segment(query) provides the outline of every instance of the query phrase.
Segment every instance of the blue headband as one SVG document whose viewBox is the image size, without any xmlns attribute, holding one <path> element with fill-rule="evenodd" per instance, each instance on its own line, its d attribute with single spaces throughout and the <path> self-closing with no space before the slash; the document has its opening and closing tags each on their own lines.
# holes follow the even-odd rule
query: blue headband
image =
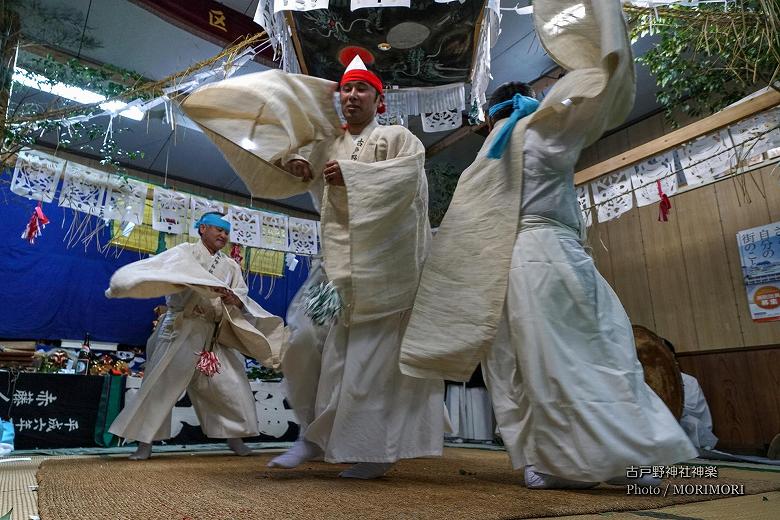
<svg viewBox="0 0 780 520">
<path fill-rule="evenodd" d="M 221 228 L 229 232 L 230 232 L 231 227 L 230 223 L 226 220 L 215 214 L 205 214 L 196 222 L 196 226 L 205 225 L 209 225 Z"/>
<path fill-rule="evenodd" d="M 534 112 L 538 107 L 540 102 L 533 98 L 519 94 L 515 94 L 512 99 L 494 105 L 489 109 L 488 116 L 492 117 L 501 110 L 510 107 L 514 108 L 509 120 L 500 130 L 493 142 L 488 152 L 487 157 L 493 159 L 500 159 L 509 142 L 509 139 L 516 124 L 520 119 Z"/>
</svg>

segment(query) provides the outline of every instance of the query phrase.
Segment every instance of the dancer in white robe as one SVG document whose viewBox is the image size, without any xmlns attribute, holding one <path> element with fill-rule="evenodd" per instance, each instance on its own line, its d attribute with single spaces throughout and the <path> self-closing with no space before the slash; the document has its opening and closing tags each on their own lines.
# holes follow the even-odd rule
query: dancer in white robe
<svg viewBox="0 0 780 520">
<path fill-rule="evenodd" d="M 384 474 L 399 459 L 435 455 L 442 453 L 444 420 L 443 381 L 424 381 L 402 375 L 397 367 L 400 343 L 431 236 L 427 216 L 427 184 L 423 168 L 425 147 L 408 130 L 399 126 L 379 127 L 374 118 L 383 100 L 381 82 L 357 59 L 345 73 L 340 84 L 276 72 L 232 78 L 196 91 L 185 102 L 182 109 L 211 136 L 256 196 L 287 196 L 301 192 L 322 178 L 325 182 L 321 219 L 325 276 L 337 287 L 345 308 L 327 332 L 313 398 L 310 391 L 312 380 L 301 380 L 301 372 L 313 373 L 314 363 L 306 369 L 286 368 L 296 357 L 285 353 L 282 369 L 289 376 L 288 387 L 307 385 L 301 393 L 313 404 L 313 411 L 299 414 L 311 418 L 302 438 L 288 452 L 273 460 L 270 465 L 289 468 L 318 456 L 329 462 L 358 462 L 340 476 L 354 478 L 375 478 Z M 348 131 L 342 130 L 331 97 L 338 87 Z M 288 160 L 284 171 L 279 166 L 285 158 L 302 154 L 308 161 Z M 305 353 L 306 362 L 316 359 Z M 307 157 L 301 152 L 308 145 Z"/>
<path fill-rule="evenodd" d="M 281 319 L 272 316 L 250 300 L 239 265 L 220 251 L 227 239 L 229 223 L 212 212 L 201 217 L 199 229 L 201 241 L 181 244 L 163 253 L 121 268 L 112 278 L 108 297 L 148 297 L 166 294 L 167 311 L 160 321 L 147 345 L 148 362 L 141 388 L 133 400 L 120 413 L 108 430 L 117 436 L 138 441 L 140 446 L 130 459 L 142 460 L 150 456 L 153 441 L 171 438 L 171 410 L 183 392 L 187 391 L 205 435 L 211 438 L 224 438 L 235 453 L 245 456 L 251 452 L 240 439 L 259 434 L 255 402 L 245 371 L 244 354 L 256 357 L 267 364 L 272 363 L 273 355 L 269 338 L 278 353 L 282 336 Z M 200 353 L 212 344 L 221 366 L 219 372 L 209 377 L 196 370 Z"/>
<path fill-rule="evenodd" d="M 474 163 L 462 175 L 427 262 L 402 348 L 401 371 L 413 376 L 466 380 L 480 359 L 501 434 L 515 468 L 523 470 L 528 488 L 588 488 L 602 481 L 625 485 L 628 466 L 673 464 L 696 456 L 696 451 L 665 405 L 644 382 L 642 368 L 637 358 L 630 322 L 616 295 L 596 269 L 584 246 L 584 230 L 573 182 L 575 164 L 582 149 L 596 140 L 604 130 L 619 124 L 632 107 L 634 88 L 633 61 L 619 1 L 534 1 L 535 26 L 541 42 L 556 61 L 570 72 L 553 86 L 539 106 L 527 84 L 511 83 L 500 87 L 491 99 L 492 131 Z M 644 478 L 637 484 L 653 484 L 658 481 Z"/>
</svg>

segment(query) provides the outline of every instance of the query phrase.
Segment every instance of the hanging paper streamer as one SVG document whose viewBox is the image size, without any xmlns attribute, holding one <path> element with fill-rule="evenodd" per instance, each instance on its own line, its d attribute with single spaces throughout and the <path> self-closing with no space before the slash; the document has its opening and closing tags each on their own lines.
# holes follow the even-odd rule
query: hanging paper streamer
<svg viewBox="0 0 780 520">
<path fill-rule="evenodd" d="M 231 225 L 230 236 L 231 241 L 242 245 L 254 247 L 262 247 L 261 223 L 262 213 L 251 209 L 234 206 L 230 206 L 227 217 Z"/>
<path fill-rule="evenodd" d="M 124 177 L 110 176 L 108 180 L 108 186 L 101 215 L 105 219 L 138 225 L 142 225 L 148 185 L 142 182 Z"/>
<path fill-rule="evenodd" d="M 687 185 L 692 186 L 711 182 L 718 177 L 730 171 L 736 164 L 735 153 L 731 139 L 726 131 L 719 131 L 701 137 L 684 145 L 676 150 L 685 176 Z"/>
<path fill-rule="evenodd" d="M 323 241 L 322 240 L 321 223 L 320 221 L 316 221 L 317 231 L 316 229 L 317 234 L 318 246 L 318 251 L 322 251 L 322 245 Z"/>
<path fill-rule="evenodd" d="M 500 23 L 501 17 L 499 0 L 488 0 L 484 18 L 478 39 L 477 48 L 474 57 L 474 63 L 470 78 L 470 91 L 469 106 L 475 108 L 477 120 L 481 122 L 485 120 L 482 108 L 486 103 L 486 94 L 491 78 L 491 50 L 500 35 Z"/>
<path fill-rule="evenodd" d="M 581 211 L 586 227 L 590 227 L 592 224 L 593 215 L 591 209 L 592 204 L 588 187 L 587 185 L 582 185 L 575 188 L 579 207 Z"/>
<path fill-rule="evenodd" d="M 317 221 L 290 217 L 288 221 L 289 229 L 289 248 L 293 253 L 305 255 L 316 255 L 318 251 L 317 226 Z"/>
<path fill-rule="evenodd" d="M 190 197 L 190 214 L 189 235 L 195 237 L 199 237 L 198 230 L 197 221 L 206 213 L 215 211 L 224 214 L 225 210 L 224 204 L 194 195 Z"/>
<path fill-rule="evenodd" d="M 262 243 L 261 247 L 281 251 L 288 251 L 288 219 L 287 215 L 271 213 L 260 212 L 262 217 L 261 223 Z"/>
<path fill-rule="evenodd" d="M 49 220 L 43 212 L 42 207 L 42 203 L 39 201 L 24 231 L 20 237 L 25 240 L 30 244 L 34 244 L 36 238 L 40 237 L 43 229 L 49 222 Z"/>
<path fill-rule="evenodd" d="M 587 208 L 589 209 L 581 210 L 582 219 L 585 224 L 586 228 L 591 227 L 593 222 L 593 212 L 591 208 Z"/>
<path fill-rule="evenodd" d="M 652 204 L 661 200 L 657 186 L 657 182 L 661 183 L 663 191 L 666 195 L 674 195 L 677 191 L 677 181 L 675 172 L 674 159 L 671 151 L 656 156 L 636 165 L 636 170 L 631 176 L 631 180 L 638 207 L 641 207 Z"/>
<path fill-rule="evenodd" d="M 587 185 L 582 185 L 575 188 L 579 207 L 583 210 L 590 208 L 592 204 L 589 190 Z"/>
<path fill-rule="evenodd" d="M 25 150 L 18 154 L 10 189 L 14 193 L 32 200 L 37 200 L 45 202 L 53 202 L 57 186 L 65 166 L 65 160 L 39 152 Z"/>
<path fill-rule="evenodd" d="M 68 162 L 65 169 L 65 173 L 59 200 L 59 206 L 96 216 L 102 213 L 104 195 L 108 179 L 107 173 L 74 163 Z"/>
<path fill-rule="evenodd" d="M 153 199 L 152 228 L 155 230 L 178 235 L 185 232 L 187 224 L 187 217 L 189 206 L 189 196 L 175 191 L 155 186 Z"/>
</svg>

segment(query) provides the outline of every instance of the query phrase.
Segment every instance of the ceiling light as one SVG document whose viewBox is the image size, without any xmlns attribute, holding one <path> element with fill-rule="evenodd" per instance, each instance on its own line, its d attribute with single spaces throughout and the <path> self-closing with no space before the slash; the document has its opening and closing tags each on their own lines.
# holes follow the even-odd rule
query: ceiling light
<svg viewBox="0 0 780 520">
<path fill-rule="evenodd" d="M 13 75 L 13 81 L 28 87 L 32 88 L 83 104 L 91 104 L 98 103 L 107 99 L 105 96 L 75 86 L 69 85 L 59 82 L 54 82 L 43 76 L 20 68 L 16 68 Z M 139 121 L 143 120 L 144 114 L 136 107 L 131 107 L 130 109 L 121 111 L 128 104 L 124 102 L 115 100 L 98 105 L 104 110 L 116 113 L 124 117 L 127 117 Z"/>
<path fill-rule="evenodd" d="M 389 43 L 383 42 L 378 44 L 378 48 L 382 51 L 387 51 L 391 49 L 392 47 Z"/>
</svg>

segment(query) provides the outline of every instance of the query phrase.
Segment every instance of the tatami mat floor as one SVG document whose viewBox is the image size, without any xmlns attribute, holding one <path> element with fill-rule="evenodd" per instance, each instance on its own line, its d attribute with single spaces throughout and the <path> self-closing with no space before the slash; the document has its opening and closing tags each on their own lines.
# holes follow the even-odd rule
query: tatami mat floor
<svg viewBox="0 0 780 520">
<path fill-rule="evenodd" d="M 653 510 L 558 517 L 558 520 L 629 520 L 654 519 L 677 520 L 780 520 L 780 492 L 767 493 L 679 505 Z M 43 452 L 16 452 L 12 458 L 0 459 L 0 517 L 13 508 L 11 520 L 38 520 L 36 471 L 43 460 L 82 457 L 125 457 L 132 448 L 116 448 L 99 450 L 60 450 Z M 756 464 L 712 461 L 697 459 L 696 463 L 719 466 L 719 476 L 734 479 L 757 479 L 780 483 L 780 467 L 766 466 Z M 155 457 L 185 452 L 224 451 L 221 445 L 182 446 L 167 447 L 163 450 L 155 449 Z M 280 443 L 272 445 L 249 445 L 256 450 L 267 452 L 281 451 L 287 445 Z M 476 445 L 465 448 L 492 449 L 496 448 Z"/>
</svg>

